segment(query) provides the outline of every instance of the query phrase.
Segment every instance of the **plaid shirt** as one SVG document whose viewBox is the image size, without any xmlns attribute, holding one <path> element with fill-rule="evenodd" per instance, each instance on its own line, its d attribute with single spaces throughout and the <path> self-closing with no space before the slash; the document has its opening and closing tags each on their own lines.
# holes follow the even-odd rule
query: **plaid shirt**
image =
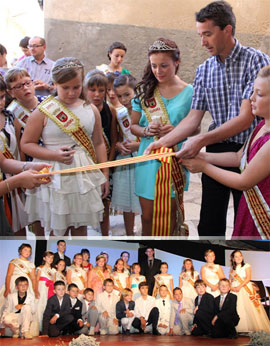
<svg viewBox="0 0 270 346">
<path fill-rule="evenodd" d="M 243 99 L 249 99 L 252 94 L 254 81 L 260 69 L 265 66 L 270 64 L 270 58 L 265 54 L 253 48 L 241 46 L 239 42 L 235 39 L 235 45 L 230 54 L 225 60 L 225 64 L 221 62 L 218 56 L 211 57 L 197 68 L 196 75 L 194 82 L 194 91 L 191 109 L 202 110 L 209 111 L 213 119 L 209 127 L 209 131 L 219 127 L 227 121 L 237 116 L 240 112 L 241 103 Z M 256 118 L 251 125 L 250 128 L 228 139 L 229 142 L 244 143 L 247 138 L 258 122 Z"/>
</svg>

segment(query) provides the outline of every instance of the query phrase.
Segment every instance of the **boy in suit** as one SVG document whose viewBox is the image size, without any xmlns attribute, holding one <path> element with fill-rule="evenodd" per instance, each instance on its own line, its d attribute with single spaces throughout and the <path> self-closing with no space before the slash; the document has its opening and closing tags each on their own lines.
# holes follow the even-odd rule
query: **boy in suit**
<svg viewBox="0 0 270 346">
<path fill-rule="evenodd" d="M 75 334 L 83 327 L 84 323 L 83 324 L 82 313 L 82 302 L 77 298 L 78 296 L 79 290 L 77 285 L 73 283 L 72 283 L 68 285 L 68 292 L 70 299 L 70 309 L 74 319 L 67 327 L 65 331 L 70 335 Z"/>
<path fill-rule="evenodd" d="M 194 316 L 193 325 L 191 334 L 195 336 L 200 336 L 204 335 L 211 336 L 211 329 L 212 325 L 211 323 L 214 316 L 214 297 L 210 294 L 206 292 L 206 285 L 203 280 L 196 280 L 194 286 L 198 295 L 195 299 L 195 303 Z"/>
<path fill-rule="evenodd" d="M 2 317 L 1 322 L 5 327 L 10 328 L 13 333 L 13 338 L 18 338 L 20 327 L 21 329 L 21 337 L 25 339 L 32 339 L 32 336 L 30 332 L 30 325 L 33 319 L 33 315 L 35 311 L 35 297 L 27 291 L 29 286 L 28 278 L 24 277 L 18 277 L 15 282 L 17 292 L 8 294 L 3 313 Z"/>
<path fill-rule="evenodd" d="M 95 334 L 95 327 L 97 323 L 98 319 L 98 311 L 95 305 L 94 295 L 94 291 L 90 288 L 86 288 L 84 291 L 84 298 L 82 301 L 82 319 L 84 323 L 84 325 L 82 329 L 81 329 L 77 332 L 78 334 L 93 335 Z"/>
<path fill-rule="evenodd" d="M 215 315 L 212 321 L 212 337 L 217 338 L 221 338 L 225 337 L 232 338 L 237 338 L 237 333 L 235 327 L 238 323 L 240 319 L 236 309 L 237 299 L 237 295 L 230 293 L 230 280 L 224 278 L 219 281 L 219 289 L 221 293 L 220 296 L 216 297 L 214 303 L 214 309 Z"/>
<path fill-rule="evenodd" d="M 155 298 L 149 295 L 148 294 L 148 283 L 144 281 L 139 284 L 139 289 L 141 296 L 135 300 L 135 318 L 133 322 L 133 326 L 138 329 L 140 333 L 144 333 L 148 326 L 152 325 L 152 331 L 153 335 L 160 335 L 160 334 L 157 328 L 159 316 L 159 311 L 155 304 Z"/>
<path fill-rule="evenodd" d="M 43 319 L 43 337 L 55 337 L 59 336 L 61 332 L 63 332 L 68 325 L 75 319 L 71 312 L 71 307 L 70 298 L 68 294 L 66 294 L 66 287 L 64 281 L 56 281 L 54 284 L 55 295 L 54 295 L 48 299 L 46 308 L 44 312 Z"/>
<path fill-rule="evenodd" d="M 120 299 L 116 305 L 116 316 L 119 322 L 119 325 L 121 325 L 123 334 L 129 335 L 130 333 L 131 326 L 133 326 L 133 322 L 135 317 L 134 310 L 135 306 L 135 302 L 132 299 L 132 295 L 133 293 L 131 289 L 127 288 L 126 288 L 121 292 L 121 296 Z"/>
<path fill-rule="evenodd" d="M 173 290 L 174 299 L 171 310 L 170 323 L 170 330 L 169 335 L 191 335 L 191 331 L 193 322 L 193 318 L 194 304 L 191 298 L 183 297 L 183 294 L 181 288 L 177 287 Z"/>
<path fill-rule="evenodd" d="M 141 275 L 144 275 L 149 286 L 149 295 L 152 295 L 153 290 L 155 281 L 154 276 L 159 273 L 160 273 L 160 270 L 161 260 L 154 258 L 154 249 L 150 247 L 148 247 L 145 252 L 147 259 L 141 263 Z"/>
<path fill-rule="evenodd" d="M 115 335 L 119 333 L 118 326 L 118 321 L 116 317 L 116 305 L 119 299 L 117 295 L 113 293 L 114 284 L 112 279 L 104 279 L 103 287 L 104 285 L 104 292 L 97 295 L 96 304 L 97 309 L 99 314 L 100 332 L 101 336 L 102 335 L 110 334 Z"/>
<path fill-rule="evenodd" d="M 166 285 L 161 285 L 159 288 L 159 292 L 160 298 L 156 299 L 156 300 L 155 304 L 159 311 L 158 328 L 157 328 L 160 334 L 163 335 L 167 334 L 169 331 L 169 326 L 171 311 L 171 303 L 168 292 L 168 289 Z"/>
</svg>

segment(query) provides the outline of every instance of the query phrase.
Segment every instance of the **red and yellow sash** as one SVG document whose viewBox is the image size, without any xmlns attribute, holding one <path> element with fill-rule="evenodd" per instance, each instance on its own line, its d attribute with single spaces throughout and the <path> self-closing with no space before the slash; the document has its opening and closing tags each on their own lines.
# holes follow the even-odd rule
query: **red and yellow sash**
<svg viewBox="0 0 270 346">
<path fill-rule="evenodd" d="M 248 209 L 250 213 L 258 231 L 262 239 L 265 240 L 270 239 L 270 208 L 260 190 L 256 184 L 255 186 L 246 191 L 243 191 L 244 196 L 248 205 Z M 242 172 L 247 166 L 248 164 L 248 152 L 250 145 L 252 137 L 253 139 L 252 133 L 244 145 L 243 154 L 241 159 L 241 163 L 240 168 Z"/>
<path fill-rule="evenodd" d="M 7 110 L 11 111 L 19 121 L 21 126 L 24 128 L 28 119 L 31 114 L 31 111 L 23 106 L 18 100 L 13 100 L 9 106 L 8 106 Z"/>
<path fill-rule="evenodd" d="M 83 149 L 84 149 L 88 156 L 92 159 L 95 164 L 97 161 L 94 146 L 91 139 L 86 132 L 83 126 L 80 125 L 80 119 L 72 112 L 59 101 L 52 96 L 48 96 L 38 107 L 38 109 L 51 119 L 62 131 L 71 136 L 74 141 Z"/>
<path fill-rule="evenodd" d="M 243 288 L 245 289 L 249 296 L 249 298 L 257 309 L 260 312 L 259 308 L 261 303 L 260 302 L 260 298 L 261 298 L 259 294 L 258 295 L 253 287 L 252 290 L 246 285 L 244 285 Z M 243 282 L 242 278 L 236 273 L 234 273 L 233 276 L 241 285 Z"/>
<path fill-rule="evenodd" d="M 170 158 L 166 158 L 165 162 L 161 160 L 161 165 L 157 173 L 155 188 L 154 211 L 153 216 L 152 235 L 166 236 L 170 236 L 171 206 L 171 176 L 176 197 L 177 213 L 177 226 L 178 230 L 184 227 L 185 233 L 184 235 L 188 235 L 188 227 L 184 223 L 184 209 L 183 198 L 185 182 L 185 175 L 183 167 L 179 163 L 175 156 Z M 170 124 L 169 116 L 158 89 L 157 87 L 154 92 L 154 95 L 151 99 L 147 100 L 148 106 L 147 108 L 143 101 L 141 104 L 145 113 L 148 123 L 152 122 L 154 118 L 158 118 L 163 125 Z M 173 149 L 161 148 L 163 150 L 178 151 L 177 145 Z M 154 137 L 154 141 L 159 138 Z"/>
<path fill-rule="evenodd" d="M 6 139 L 5 137 L 0 135 L 0 139 L 2 142 L 2 149 L 3 147 L 2 154 L 3 154 L 5 158 L 10 159 L 15 159 L 15 158 L 9 149 L 7 144 Z"/>
</svg>

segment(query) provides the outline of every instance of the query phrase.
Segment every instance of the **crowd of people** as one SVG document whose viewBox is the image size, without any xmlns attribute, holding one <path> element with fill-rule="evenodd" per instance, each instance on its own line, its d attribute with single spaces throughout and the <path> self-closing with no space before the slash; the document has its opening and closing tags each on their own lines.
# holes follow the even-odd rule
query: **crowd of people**
<svg viewBox="0 0 270 346">
<path fill-rule="evenodd" d="M 198 67 L 193 86 L 181 79 L 178 74 L 181 58 L 179 48 L 175 42 L 166 38 L 157 39 L 148 49 L 148 60 L 141 81 L 137 81 L 122 65 L 127 49 L 122 42 L 114 42 L 108 49 L 109 64 L 99 65 L 84 76 L 84 65 L 77 58 L 63 57 L 54 62 L 46 57 L 46 41 L 39 37 L 29 38 L 27 46 L 31 55 L 22 57 L 13 68 L 3 71 L 4 77 L 0 79 L 0 151 L 0 167 L 5 173 L 5 180 L 0 183 L 0 191 L 5 199 L 0 201 L 2 235 L 13 232 L 17 235 L 25 235 L 27 224 L 36 235 L 42 236 L 46 232 L 58 236 L 71 235 L 87 236 L 87 226 L 100 229 L 103 236 L 109 235 L 111 211 L 123 214 L 126 235 L 134 235 L 134 220 L 136 215 L 141 214 L 142 236 L 169 235 L 187 235 L 188 231 L 184 221 L 183 195 L 189 184 L 189 172 L 202 172 L 202 200 L 198 232 L 200 236 L 224 236 L 226 231 L 226 217 L 230 193 L 233 193 L 235 216 L 233 239 L 244 236 L 259 239 L 270 239 L 270 170 L 266 163 L 269 155 L 270 135 L 270 58 L 265 53 L 250 47 L 242 46 L 235 37 L 236 20 L 231 6 L 224 1 L 214 1 L 196 13 L 196 28 L 201 40 L 201 45 L 207 49 L 211 57 Z M 169 160 L 155 160 L 134 164 L 136 157 L 164 147 L 172 148 L 178 154 Z M 205 111 L 210 111 L 212 122 L 208 132 L 197 136 Z M 72 172 L 53 176 L 45 170 L 45 175 L 38 178 L 33 170 L 49 168 L 53 171 L 61 171 L 68 167 Z M 102 170 L 74 172 L 74 168 L 108 162 Z M 129 159 L 131 164 L 119 166 L 113 170 L 108 168 L 112 160 Z M 8 53 L 0 46 L 0 63 Z M 14 169 L 15 160 L 23 161 Z M 19 173 L 21 167 L 23 172 L 16 177 L 9 174 Z M 206 145 L 206 153 L 199 150 Z M 12 102 L 6 100 L 6 95 L 12 98 Z M 26 193 L 20 188 L 27 188 Z"/>
<path fill-rule="evenodd" d="M 168 264 L 154 257 L 154 248 L 148 247 L 145 252 L 146 256 L 145 260 L 129 265 L 129 252 L 123 251 L 112 268 L 108 263 L 109 258 L 107 252 L 102 252 L 97 256 L 95 265 L 90 263 L 90 251 L 86 248 L 75 254 L 72 262 L 66 254 L 66 244 L 64 240 L 59 240 L 57 244 L 58 252 L 45 251 L 41 265 L 36 268 L 30 260 L 32 248 L 29 244 L 23 243 L 19 248 L 19 257 L 11 260 L 8 267 L 5 283 L 0 292 L 0 301 L 1 323 L 6 336 L 21 337 L 28 339 L 39 335 L 43 337 L 78 334 L 93 335 L 98 332 L 102 335 L 109 334 L 152 333 L 156 335 L 184 335 L 237 338 L 238 333 L 263 330 L 270 333 L 270 322 L 256 290 L 251 281 L 251 266 L 245 262 L 241 250 L 236 250 L 231 253 L 231 266 L 229 278 L 225 278 L 221 265 L 215 263 L 215 252 L 210 249 L 204 253 L 206 263 L 201 266 L 200 273 L 195 270 L 191 259 L 185 259 L 183 265 L 179 264 L 179 280 L 175 288 L 173 276 L 168 273 Z"/>
</svg>

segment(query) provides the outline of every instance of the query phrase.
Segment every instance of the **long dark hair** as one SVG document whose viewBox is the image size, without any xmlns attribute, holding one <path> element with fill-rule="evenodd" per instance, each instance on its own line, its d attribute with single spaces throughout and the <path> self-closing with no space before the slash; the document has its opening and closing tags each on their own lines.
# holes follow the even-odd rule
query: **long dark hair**
<svg viewBox="0 0 270 346">
<path fill-rule="evenodd" d="M 144 75 L 143 73 L 142 81 L 136 86 L 135 91 L 135 98 L 143 100 L 144 103 L 147 107 L 147 103 L 146 101 L 152 97 L 155 89 L 158 84 L 158 80 L 155 77 L 152 71 L 151 64 L 149 59 L 147 64 L 144 70 Z M 162 41 L 168 46 L 176 50 L 166 50 L 168 51 L 160 50 L 151 50 L 151 46 L 148 52 L 148 58 L 153 54 L 160 53 L 165 53 L 170 55 L 173 61 L 180 61 L 180 51 L 178 47 L 174 41 L 167 39 L 163 38 L 159 38 L 158 41 Z M 178 72 L 179 64 L 176 68 L 175 74 Z"/>
<path fill-rule="evenodd" d="M 186 258 L 183 262 L 182 271 L 180 272 L 186 272 L 186 270 L 185 266 L 186 262 L 191 262 L 191 275 L 194 279 L 194 271 L 195 271 L 192 260 L 190 258 Z"/>
<path fill-rule="evenodd" d="M 234 250 L 231 254 L 230 256 L 231 266 L 233 270 L 235 270 L 237 265 L 235 261 L 234 262 L 234 257 L 235 253 L 239 252 L 242 256 L 242 252 L 239 250 Z M 244 258 L 241 263 L 242 268 L 245 265 Z"/>
</svg>

